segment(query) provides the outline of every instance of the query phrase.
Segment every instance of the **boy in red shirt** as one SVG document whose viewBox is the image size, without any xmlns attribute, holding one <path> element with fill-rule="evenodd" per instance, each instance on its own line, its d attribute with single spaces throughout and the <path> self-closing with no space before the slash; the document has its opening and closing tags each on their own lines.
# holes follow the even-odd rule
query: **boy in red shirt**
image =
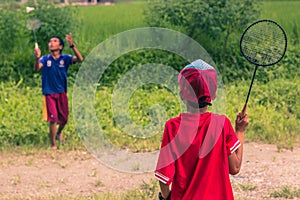
<svg viewBox="0 0 300 200">
<path fill-rule="evenodd" d="M 207 109 L 216 95 L 217 85 L 217 77 L 215 69 L 213 67 L 201 60 L 197 60 L 184 68 L 179 74 L 178 79 L 180 87 L 180 95 L 182 100 L 186 105 L 187 109 L 187 113 L 182 113 L 177 117 L 171 119 L 166 122 L 158 161 L 155 176 L 159 180 L 161 191 L 159 195 L 159 199 L 183 200 L 189 200 L 193 199 L 202 200 L 232 200 L 234 199 L 229 177 L 229 173 L 233 175 L 238 173 L 241 167 L 243 150 L 244 133 L 248 125 L 248 115 L 243 116 L 239 113 L 236 118 L 234 131 L 229 119 L 225 116 L 207 112 Z"/>
</svg>

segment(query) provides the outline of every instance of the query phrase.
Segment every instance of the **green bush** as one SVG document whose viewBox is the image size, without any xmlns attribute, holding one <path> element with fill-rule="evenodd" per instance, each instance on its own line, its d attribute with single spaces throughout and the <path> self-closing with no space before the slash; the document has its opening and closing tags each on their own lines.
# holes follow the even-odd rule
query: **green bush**
<svg viewBox="0 0 300 200">
<path fill-rule="evenodd" d="M 0 116 L 1 120 L 0 129 L 0 145 L 3 146 L 35 145 L 40 146 L 45 143 L 47 134 L 43 134 L 47 129 L 40 119 L 41 119 L 42 98 L 40 94 L 40 90 L 37 88 L 28 88 L 30 87 L 19 88 L 17 83 L 11 83 L 9 84 L 0 84 L 0 99 L 1 105 Z"/>
<path fill-rule="evenodd" d="M 110 65 L 106 70 L 103 75 L 100 81 L 100 84 L 107 87 L 111 87 L 115 85 L 119 78 L 127 72 L 134 67 L 139 67 L 151 63 L 156 63 L 168 66 L 170 66 L 176 70 L 179 71 L 189 63 L 178 55 L 173 54 L 173 53 L 161 50 L 143 49 L 144 50 L 139 50 L 131 52 L 127 54 L 123 55 L 110 64 Z"/>
<path fill-rule="evenodd" d="M 56 35 L 61 37 L 64 39 L 65 35 L 70 32 L 74 32 L 76 34 L 79 29 L 81 20 L 78 16 L 78 12 L 75 6 L 61 6 L 58 4 L 52 3 L 48 1 L 42 0 L 36 1 L 28 1 L 27 4 L 29 6 L 35 7 L 34 11 L 29 13 L 29 16 L 37 18 L 41 21 L 41 27 L 37 31 L 37 36 L 39 41 L 41 41 L 40 48 L 45 52 L 49 52 L 48 47 L 48 42 L 50 37 Z"/>
<path fill-rule="evenodd" d="M 0 112 L 0 149 L 19 146 L 28 146 L 44 148 L 49 146 L 49 138 L 48 123 L 42 120 L 42 112 L 43 98 L 40 87 L 29 87 L 24 85 L 24 83 L 9 82 L 9 83 L 0 83 L 0 105 L 1 103 Z M 66 148 L 73 149 L 82 147 L 80 139 L 74 130 L 74 125 L 72 119 L 72 113 L 70 113 L 69 121 L 63 134 L 66 136 L 68 144 Z M 72 105 L 70 105 L 70 110 L 72 109 Z"/>
<path fill-rule="evenodd" d="M 221 1 L 217 0 L 212 1 L 190 0 L 172 1 L 156 0 L 148 3 L 148 8 L 146 11 L 146 22 L 151 26 L 156 26 L 170 28 L 184 33 L 199 42 L 210 54 L 218 66 L 221 66 L 219 70 L 222 74 L 226 82 L 232 81 L 238 78 L 245 78 L 249 77 L 249 64 L 245 62 L 245 59 L 241 59 L 239 48 L 239 38 L 245 28 L 254 20 L 258 18 L 259 14 L 257 7 L 257 1 L 249 0 L 245 1 L 233 0 L 225 0 Z"/>
</svg>

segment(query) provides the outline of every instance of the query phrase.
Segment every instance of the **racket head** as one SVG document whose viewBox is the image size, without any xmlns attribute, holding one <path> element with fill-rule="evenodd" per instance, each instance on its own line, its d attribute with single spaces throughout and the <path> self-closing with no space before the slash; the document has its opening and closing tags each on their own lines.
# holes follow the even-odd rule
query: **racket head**
<svg viewBox="0 0 300 200">
<path fill-rule="evenodd" d="M 37 29 L 41 26 L 41 23 L 39 19 L 35 18 L 31 18 L 27 20 L 26 27 L 28 30 L 33 30 L 33 31 Z"/>
<path fill-rule="evenodd" d="M 274 21 L 264 19 L 266 20 L 260 20 L 253 23 L 244 31 L 240 40 L 240 49 L 242 54 L 249 62 L 258 66 L 268 66 L 273 65 L 277 63 L 282 59 L 285 54 L 287 47 L 287 37 L 285 32 L 283 28 L 279 24 Z"/>
</svg>

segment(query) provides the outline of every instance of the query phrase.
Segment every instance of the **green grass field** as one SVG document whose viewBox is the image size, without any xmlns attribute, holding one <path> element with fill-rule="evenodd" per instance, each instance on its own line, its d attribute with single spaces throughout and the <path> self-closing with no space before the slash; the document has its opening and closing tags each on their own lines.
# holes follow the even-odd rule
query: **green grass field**
<svg viewBox="0 0 300 200">
<path fill-rule="evenodd" d="M 300 1 L 267 1 L 262 3 L 261 12 L 261 17 L 265 19 L 270 19 L 275 21 L 279 23 L 285 30 L 287 34 L 289 43 L 290 42 L 292 42 L 297 39 L 298 39 L 299 42 L 300 28 L 300 8 L 299 10 L 300 5 Z"/>
<path fill-rule="evenodd" d="M 261 10 L 261 14 L 262 18 L 268 18 L 277 21 L 288 30 L 291 30 L 293 24 L 299 23 L 300 13 L 299 7 L 300 5 L 300 1 L 286 1 L 282 0 L 284 1 L 271 1 L 263 2 L 262 5 Z"/>
<path fill-rule="evenodd" d="M 121 32 L 134 28 L 148 26 L 144 23 L 143 10 L 147 5 L 146 1 L 125 1 L 125 3 L 116 4 L 111 6 L 104 6 L 100 5 L 96 6 L 87 6 L 79 7 L 79 16 L 82 16 L 83 24 L 80 34 L 82 37 L 82 41 L 90 41 L 98 43 L 102 41 L 108 37 Z M 297 27 L 298 32 L 300 32 L 300 24 L 299 26 L 300 12 L 299 8 L 300 6 L 300 1 L 263 1 L 260 5 L 261 14 L 261 18 L 265 18 L 274 20 L 281 24 L 286 31 L 289 36 L 293 36 L 293 28 Z"/>
<path fill-rule="evenodd" d="M 127 30 L 140 27 L 144 27 L 145 25 L 143 17 L 143 10 L 146 5 L 144 2 L 136 2 L 132 3 L 124 3 L 107 6 L 100 5 L 94 6 L 85 6 L 79 7 L 79 15 L 82 21 L 82 26 L 78 35 L 80 39 L 77 43 L 84 43 L 84 47 L 89 46 L 89 51 L 94 47 L 104 40 L 114 35 Z"/>
</svg>

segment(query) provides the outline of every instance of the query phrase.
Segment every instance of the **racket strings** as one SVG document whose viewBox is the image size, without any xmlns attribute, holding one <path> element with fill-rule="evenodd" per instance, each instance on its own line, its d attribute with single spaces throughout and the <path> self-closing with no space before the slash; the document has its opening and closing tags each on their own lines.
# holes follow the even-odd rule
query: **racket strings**
<svg viewBox="0 0 300 200">
<path fill-rule="evenodd" d="M 28 19 L 28 20 L 26 24 L 26 28 L 29 30 L 34 30 L 38 29 L 41 25 L 41 23 L 39 19 L 35 18 L 32 18 Z"/>
<path fill-rule="evenodd" d="M 254 62 L 258 62 L 258 64 L 266 65 L 266 64 L 270 63 L 274 63 L 279 59 L 282 57 L 282 53 L 283 53 L 281 49 L 275 49 L 277 48 L 271 49 L 260 48 L 259 46 L 251 45 L 247 45 L 247 44 L 243 47 L 244 55 L 249 59 L 250 59 Z"/>
<path fill-rule="evenodd" d="M 281 28 L 277 25 L 273 23 L 259 23 L 252 26 L 246 30 L 242 38 L 241 43 L 241 48 L 242 52 L 247 59 L 251 62 L 258 65 L 264 66 L 271 65 L 279 61 L 283 56 L 285 52 L 286 46 L 286 39 L 285 34 Z"/>
</svg>

